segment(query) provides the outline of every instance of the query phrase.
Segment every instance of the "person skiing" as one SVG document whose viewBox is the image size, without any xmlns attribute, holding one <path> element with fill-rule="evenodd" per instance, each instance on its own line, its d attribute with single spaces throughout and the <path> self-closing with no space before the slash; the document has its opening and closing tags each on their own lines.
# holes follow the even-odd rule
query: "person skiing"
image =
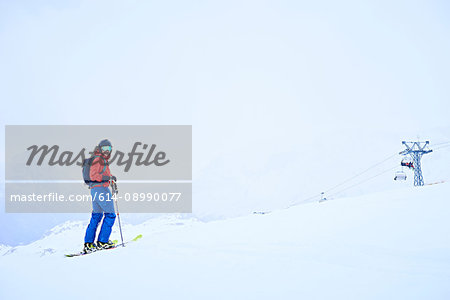
<svg viewBox="0 0 450 300">
<path fill-rule="evenodd" d="M 89 174 L 91 179 L 89 186 L 91 192 L 93 209 L 89 225 L 87 226 L 84 242 L 84 247 L 83 251 L 86 253 L 94 251 L 98 249 L 106 249 L 114 247 L 114 243 L 109 240 L 116 216 L 111 192 L 109 188 L 110 180 L 116 181 L 116 177 L 111 175 L 108 162 L 112 151 L 112 145 L 110 141 L 106 139 L 101 141 L 94 151 L 94 158 L 91 165 Z M 103 220 L 96 244 L 94 242 L 98 226 L 103 217 Z"/>
</svg>

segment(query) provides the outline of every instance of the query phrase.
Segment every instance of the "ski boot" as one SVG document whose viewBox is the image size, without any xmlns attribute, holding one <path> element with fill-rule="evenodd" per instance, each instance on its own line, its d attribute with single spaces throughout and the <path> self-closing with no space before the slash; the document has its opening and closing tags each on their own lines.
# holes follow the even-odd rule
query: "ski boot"
<svg viewBox="0 0 450 300">
<path fill-rule="evenodd" d="M 95 244 L 96 243 L 84 243 L 83 253 L 89 253 L 93 252 L 97 250 L 97 248 Z"/>
<path fill-rule="evenodd" d="M 114 243 L 110 240 L 106 243 L 105 243 L 98 241 L 97 244 L 97 249 L 100 250 L 113 248 L 115 247 L 115 243 Z"/>
</svg>

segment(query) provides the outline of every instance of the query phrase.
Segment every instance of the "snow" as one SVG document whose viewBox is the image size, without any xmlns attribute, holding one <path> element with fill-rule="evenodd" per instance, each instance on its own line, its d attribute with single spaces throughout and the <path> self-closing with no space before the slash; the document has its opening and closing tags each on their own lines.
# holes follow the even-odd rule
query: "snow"
<svg viewBox="0 0 450 300">
<path fill-rule="evenodd" d="M 300 205 L 263 214 L 257 214 L 206 223 L 195 219 L 186 219 L 176 216 L 165 216 L 137 225 L 124 225 L 125 240 L 142 233 L 142 239 L 125 247 L 74 258 L 65 258 L 63 253 L 71 253 L 80 249 L 86 224 L 82 222 L 68 222 L 56 227 L 44 238 L 27 245 L 14 247 L 0 246 L 0 299 L 44 298 L 49 299 L 88 299 L 102 297 L 123 297 L 137 299 L 339 299 L 450 299 L 450 219 L 449 184 L 446 182 L 417 188 L 408 187 L 355 197 L 337 199 Z M 117 226 L 111 238 L 120 239 Z"/>
</svg>

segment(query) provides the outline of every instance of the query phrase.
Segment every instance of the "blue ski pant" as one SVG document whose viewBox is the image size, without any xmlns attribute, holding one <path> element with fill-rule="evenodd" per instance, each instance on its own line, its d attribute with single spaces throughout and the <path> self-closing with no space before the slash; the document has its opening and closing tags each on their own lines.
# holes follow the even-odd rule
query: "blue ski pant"
<svg viewBox="0 0 450 300">
<path fill-rule="evenodd" d="M 95 239 L 97 228 L 103 217 L 103 220 L 99 235 L 97 240 L 104 243 L 108 242 L 111 234 L 112 228 L 114 224 L 116 216 L 114 209 L 114 204 L 111 192 L 108 187 L 99 186 L 91 188 L 91 192 L 93 209 L 91 217 L 90 222 L 86 230 L 85 239 L 85 243 L 93 243 Z"/>
</svg>

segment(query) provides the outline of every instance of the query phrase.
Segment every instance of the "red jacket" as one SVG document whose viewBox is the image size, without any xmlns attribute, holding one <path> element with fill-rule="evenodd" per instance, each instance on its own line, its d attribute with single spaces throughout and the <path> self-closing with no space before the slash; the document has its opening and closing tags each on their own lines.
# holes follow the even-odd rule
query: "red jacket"
<svg viewBox="0 0 450 300">
<path fill-rule="evenodd" d="M 109 168 L 108 159 L 111 157 L 102 155 L 99 150 L 96 150 L 94 154 L 96 156 L 90 168 L 90 176 L 91 180 L 100 182 L 98 183 L 93 183 L 91 187 L 97 187 L 101 186 L 106 187 L 110 186 L 109 181 L 103 183 L 99 183 L 102 181 L 103 176 L 111 176 L 111 173 Z M 105 165 L 106 162 L 106 167 Z"/>
</svg>

